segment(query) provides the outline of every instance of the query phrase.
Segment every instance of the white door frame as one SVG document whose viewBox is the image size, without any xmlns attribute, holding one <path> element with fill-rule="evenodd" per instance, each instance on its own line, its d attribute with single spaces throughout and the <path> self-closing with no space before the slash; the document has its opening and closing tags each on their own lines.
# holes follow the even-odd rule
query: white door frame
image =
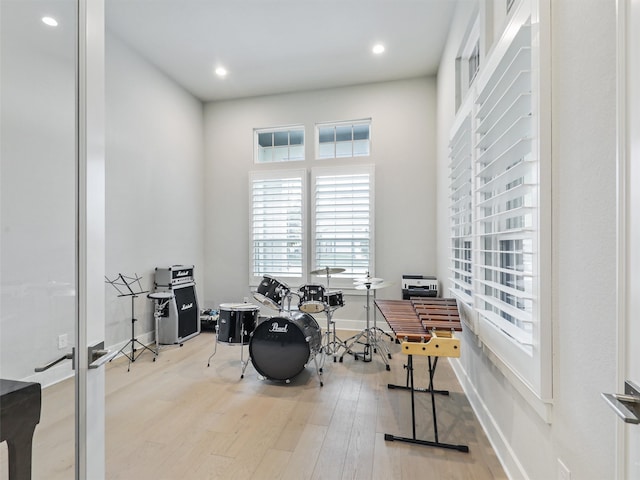
<svg viewBox="0 0 640 480">
<path fill-rule="evenodd" d="M 104 0 L 77 0 L 78 28 L 76 80 L 77 96 L 77 228 L 77 305 L 78 319 L 76 327 L 76 369 L 75 373 L 76 433 L 76 479 L 105 479 L 105 368 L 89 368 L 89 346 L 105 340 L 105 296 L 104 291 L 105 251 L 105 67 Z"/>
<path fill-rule="evenodd" d="M 633 219 L 640 217 L 640 196 L 632 191 L 631 183 L 637 184 L 639 175 L 640 141 L 639 125 L 640 109 L 638 102 L 640 75 L 640 49 L 637 44 L 640 35 L 636 32 L 640 18 L 640 4 L 635 0 L 617 0 L 617 73 L 617 176 L 618 180 L 617 217 L 617 298 L 616 313 L 618 329 L 617 344 L 617 387 L 622 392 L 625 381 L 629 379 L 638 383 L 640 356 L 638 349 L 638 323 L 640 314 L 636 308 L 640 303 L 636 293 L 640 287 L 640 271 L 629 262 L 638 262 L 638 246 L 639 240 L 638 221 Z M 640 471 L 640 452 L 635 451 L 640 443 L 640 425 L 628 424 L 618 419 L 616 435 L 616 479 L 634 479 Z"/>
</svg>

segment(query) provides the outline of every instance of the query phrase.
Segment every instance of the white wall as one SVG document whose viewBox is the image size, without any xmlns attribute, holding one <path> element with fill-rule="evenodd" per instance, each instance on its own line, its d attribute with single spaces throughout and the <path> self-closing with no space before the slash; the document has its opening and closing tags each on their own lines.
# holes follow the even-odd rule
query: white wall
<svg viewBox="0 0 640 480">
<path fill-rule="evenodd" d="M 559 479 L 558 459 L 567 466 L 573 478 L 586 479 L 613 478 L 615 463 L 615 417 L 600 398 L 600 392 L 615 390 L 615 304 L 616 224 L 615 209 L 616 187 L 615 138 L 615 0 L 552 0 L 551 4 L 552 66 L 552 133 L 553 271 L 551 280 L 553 289 L 553 393 L 552 424 L 546 424 L 492 364 L 468 334 L 463 336 L 463 356 L 457 364 L 470 399 L 511 478 Z M 453 60 L 472 7 L 464 3 L 456 16 L 438 78 L 438 276 L 447 277 L 448 240 L 446 159 L 449 130 L 454 117 Z"/>
<path fill-rule="evenodd" d="M 211 103 L 205 108 L 206 178 L 206 287 L 204 299 L 207 306 L 215 308 L 221 303 L 241 301 L 248 296 L 253 300 L 249 283 L 249 213 L 248 172 L 253 170 L 253 129 L 302 123 L 306 130 L 306 159 L 313 159 L 314 126 L 316 122 L 372 118 L 372 155 L 361 162 L 375 164 L 375 222 L 376 276 L 396 283 L 392 287 L 378 291 L 378 298 L 401 298 L 401 277 L 403 273 L 430 274 L 435 273 L 435 123 L 436 101 L 435 78 L 420 78 L 402 81 Z M 334 319 L 364 320 L 363 296 L 351 296 L 343 289 L 346 306 L 336 312 Z M 286 164 L 284 168 L 310 168 L 315 165 L 327 165 L 330 161 L 309 161 Z M 325 283 L 321 277 L 312 277 L 308 283 Z M 274 311 L 263 308 L 263 315 L 273 315 Z"/>
<path fill-rule="evenodd" d="M 145 291 L 153 288 L 154 267 L 182 264 L 195 264 L 196 290 L 199 296 L 204 287 L 204 251 L 203 106 L 201 102 L 164 75 L 128 47 L 114 35 L 109 33 L 106 40 L 106 276 L 112 278 L 118 274 L 143 276 L 141 285 Z M 106 345 L 119 345 L 131 337 L 131 298 L 117 298 L 117 293 L 110 285 L 106 285 Z M 152 302 L 143 295 L 135 299 L 136 335 L 153 331 Z"/>
</svg>

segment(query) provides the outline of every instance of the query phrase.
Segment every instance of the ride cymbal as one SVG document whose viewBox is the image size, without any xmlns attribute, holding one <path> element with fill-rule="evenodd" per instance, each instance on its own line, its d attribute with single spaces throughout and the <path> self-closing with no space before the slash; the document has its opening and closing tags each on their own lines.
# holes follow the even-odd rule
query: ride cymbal
<svg viewBox="0 0 640 480">
<path fill-rule="evenodd" d="M 328 275 L 342 273 L 347 270 L 344 269 L 346 268 L 334 267 L 322 267 L 324 268 L 317 269 L 310 272 L 310 274 L 315 275 Z"/>
</svg>

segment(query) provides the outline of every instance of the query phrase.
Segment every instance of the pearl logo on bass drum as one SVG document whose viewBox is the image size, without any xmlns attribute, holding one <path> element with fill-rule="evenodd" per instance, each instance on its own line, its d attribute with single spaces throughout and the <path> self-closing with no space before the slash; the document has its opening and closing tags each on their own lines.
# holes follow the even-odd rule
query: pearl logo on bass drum
<svg viewBox="0 0 640 480">
<path fill-rule="evenodd" d="M 273 322 L 270 330 L 268 331 L 275 333 L 287 333 L 288 331 L 288 324 L 281 326 L 277 323 L 279 322 Z"/>
</svg>

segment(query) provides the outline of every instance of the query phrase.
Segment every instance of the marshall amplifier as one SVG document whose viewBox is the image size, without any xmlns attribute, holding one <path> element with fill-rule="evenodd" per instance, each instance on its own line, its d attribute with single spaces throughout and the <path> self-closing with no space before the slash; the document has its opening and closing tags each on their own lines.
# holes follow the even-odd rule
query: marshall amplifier
<svg viewBox="0 0 640 480">
<path fill-rule="evenodd" d="M 194 282 L 176 285 L 171 287 L 161 287 L 156 290 L 161 291 L 170 291 L 175 295 L 166 307 L 162 317 L 159 321 L 158 330 L 158 344 L 180 344 L 184 341 L 200 333 L 201 329 L 199 310 Z"/>
<path fill-rule="evenodd" d="M 155 270 L 155 285 L 162 287 L 173 286 L 193 282 L 195 281 L 194 276 L 194 265 L 174 265 L 169 267 L 157 267 Z"/>
</svg>

